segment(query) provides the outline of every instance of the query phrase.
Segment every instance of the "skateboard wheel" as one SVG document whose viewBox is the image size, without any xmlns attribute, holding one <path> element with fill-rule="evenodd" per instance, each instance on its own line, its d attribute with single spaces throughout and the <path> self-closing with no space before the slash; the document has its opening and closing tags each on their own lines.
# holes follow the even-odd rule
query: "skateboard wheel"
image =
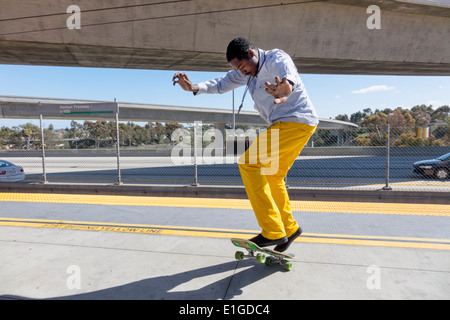
<svg viewBox="0 0 450 320">
<path fill-rule="evenodd" d="M 239 260 L 243 260 L 244 258 L 244 253 L 241 251 L 236 251 L 235 254 L 235 259 Z"/>
<path fill-rule="evenodd" d="M 274 259 L 271 257 L 267 257 L 265 261 L 265 263 L 268 267 L 269 266 L 273 265 Z"/>
<path fill-rule="evenodd" d="M 288 262 L 284 263 L 284 269 L 288 271 L 291 271 L 293 267 L 293 266 L 292 262 Z"/>
<path fill-rule="evenodd" d="M 266 256 L 264 254 L 258 253 L 260 254 L 257 254 L 256 258 L 257 262 L 262 263 L 264 263 L 266 260 Z"/>
</svg>

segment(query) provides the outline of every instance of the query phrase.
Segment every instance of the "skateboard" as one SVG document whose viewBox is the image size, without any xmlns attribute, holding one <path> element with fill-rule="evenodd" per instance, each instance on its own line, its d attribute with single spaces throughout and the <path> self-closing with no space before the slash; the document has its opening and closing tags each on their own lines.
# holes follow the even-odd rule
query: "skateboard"
<svg viewBox="0 0 450 320">
<path fill-rule="evenodd" d="M 238 239 L 234 238 L 230 240 L 235 246 L 246 249 L 249 254 L 247 257 L 254 257 L 258 263 L 264 263 L 268 266 L 275 264 L 280 264 L 288 271 L 292 270 L 293 266 L 292 262 L 287 259 L 294 259 L 296 255 L 290 254 L 286 254 L 269 249 L 260 247 L 254 243 L 248 240 L 244 239 Z M 245 256 L 244 252 L 240 251 L 235 251 L 235 258 L 238 260 L 243 260 Z"/>
</svg>

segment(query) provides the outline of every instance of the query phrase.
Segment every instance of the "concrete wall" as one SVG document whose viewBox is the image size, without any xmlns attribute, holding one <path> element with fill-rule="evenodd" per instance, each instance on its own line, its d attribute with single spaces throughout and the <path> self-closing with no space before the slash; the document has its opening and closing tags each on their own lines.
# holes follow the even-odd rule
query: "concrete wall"
<svg viewBox="0 0 450 320">
<path fill-rule="evenodd" d="M 351 156 L 385 157 L 386 153 L 385 147 L 319 147 L 317 148 L 304 148 L 300 155 L 304 157 L 328 157 Z M 450 147 L 446 146 L 439 146 L 435 147 L 391 147 L 390 152 L 392 157 L 412 157 L 424 160 L 435 158 L 450 152 Z M 116 157 L 116 151 L 112 149 L 107 150 L 103 149 L 85 149 L 83 150 L 46 150 L 46 157 L 78 157 L 82 158 L 95 157 Z M 155 150 L 121 149 L 120 152 L 121 157 L 146 157 L 163 156 L 170 157 L 172 148 Z M 41 151 L 37 150 L 12 150 L 8 151 L 0 151 L 0 159 L 4 158 L 31 157 L 41 157 Z"/>
</svg>

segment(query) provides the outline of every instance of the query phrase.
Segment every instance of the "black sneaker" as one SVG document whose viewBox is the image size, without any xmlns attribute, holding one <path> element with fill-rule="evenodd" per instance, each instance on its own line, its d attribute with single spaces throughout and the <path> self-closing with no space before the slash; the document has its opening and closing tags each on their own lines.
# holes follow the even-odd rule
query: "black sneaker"
<svg viewBox="0 0 450 320">
<path fill-rule="evenodd" d="M 284 243 L 288 242 L 288 238 L 285 236 L 279 239 L 271 240 L 264 237 L 260 234 L 254 238 L 248 239 L 260 247 L 264 247 L 276 245 L 280 245 Z"/>
<path fill-rule="evenodd" d="M 274 251 L 283 252 L 287 250 L 288 248 L 297 237 L 301 235 L 302 231 L 303 230 L 299 227 L 296 232 L 289 237 L 287 242 L 277 245 L 274 249 Z"/>
</svg>

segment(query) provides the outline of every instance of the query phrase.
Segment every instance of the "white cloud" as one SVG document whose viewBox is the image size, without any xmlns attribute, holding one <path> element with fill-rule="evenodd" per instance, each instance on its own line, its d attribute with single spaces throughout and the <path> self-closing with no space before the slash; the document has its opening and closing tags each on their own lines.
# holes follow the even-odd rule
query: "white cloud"
<svg viewBox="0 0 450 320">
<path fill-rule="evenodd" d="M 446 105 L 446 104 L 440 101 L 436 100 L 430 100 L 425 103 L 427 105 L 431 105 L 436 108 L 440 107 L 444 105 Z"/>
<path fill-rule="evenodd" d="M 380 85 L 377 85 L 366 88 L 360 89 L 361 90 L 352 91 L 352 93 L 357 94 L 362 94 L 374 92 L 383 91 L 390 91 L 395 89 L 395 87 L 394 86 Z"/>
</svg>

